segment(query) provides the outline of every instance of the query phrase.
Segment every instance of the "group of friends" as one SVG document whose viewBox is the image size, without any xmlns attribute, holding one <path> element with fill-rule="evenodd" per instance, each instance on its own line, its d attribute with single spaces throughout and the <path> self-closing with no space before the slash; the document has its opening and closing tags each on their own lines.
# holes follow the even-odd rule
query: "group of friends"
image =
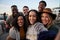
<svg viewBox="0 0 60 40">
<path fill-rule="evenodd" d="M 59 27 L 58 29 L 59 26 L 54 23 L 56 18 L 56 14 L 53 14 L 52 10 L 49 8 L 45 8 L 47 5 L 48 4 L 44 1 L 40 1 L 38 7 L 38 11 L 34 9 L 29 10 L 29 7 L 28 6 L 24 6 L 23 8 L 23 12 L 19 12 L 17 6 L 16 5 L 12 5 L 11 7 L 12 13 L 12 15 L 7 18 L 6 21 L 6 29 L 9 33 L 9 34 L 6 39 L 7 40 L 60 40 L 59 36 L 60 37 Z"/>
</svg>

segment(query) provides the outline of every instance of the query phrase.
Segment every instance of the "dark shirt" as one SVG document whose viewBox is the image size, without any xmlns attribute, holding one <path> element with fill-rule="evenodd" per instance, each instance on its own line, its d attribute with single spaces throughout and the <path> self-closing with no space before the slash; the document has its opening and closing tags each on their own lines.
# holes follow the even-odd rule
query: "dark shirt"
<svg viewBox="0 0 60 40">
<path fill-rule="evenodd" d="M 56 32 L 57 33 L 58 33 L 58 29 L 59 30 L 56 25 L 51 25 L 48 29 L 48 30 L 52 30 Z"/>
<path fill-rule="evenodd" d="M 38 40 L 54 40 L 56 36 L 56 33 L 54 31 L 48 30 L 50 31 L 46 31 L 40 32 L 40 34 L 38 36 Z"/>
</svg>

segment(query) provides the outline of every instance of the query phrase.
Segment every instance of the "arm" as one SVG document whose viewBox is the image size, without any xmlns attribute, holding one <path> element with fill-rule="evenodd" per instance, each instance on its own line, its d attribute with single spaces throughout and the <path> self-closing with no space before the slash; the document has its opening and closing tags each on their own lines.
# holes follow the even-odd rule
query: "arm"
<svg viewBox="0 0 60 40">
<path fill-rule="evenodd" d="M 11 16 L 7 17 L 6 22 L 9 26 L 10 21 L 10 17 Z"/>
<path fill-rule="evenodd" d="M 48 31 L 47 28 L 46 29 L 42 23 L 38 23 L 34 26 L 37 26 L 35 28 L 39 34 L 41 31 Z"/>
<path fill-rule="evenodd" d="M 60 32 L 59 32 L 56 37 L 55 40 L 60 40 Z"/>
<path fill-rule="evenodd" d="M 10 15 L 8 18 L 7 16 L 6 23 L 9 28 L 11 28 L 10 22 L 11 24 L 11 19 L 12 17 Z"/>
<path fill-rule="evenodd" d="M 8 36 L 6 40 L 16 40 L 14 39 L 9 36 Z"/>
<path fill-rule="evenodd" d="M 6 40 L 15 40 L 16 38 L 16 36 L 14 28 L 12 27 L 9 32 L 9 34 Z"/>
</svg>

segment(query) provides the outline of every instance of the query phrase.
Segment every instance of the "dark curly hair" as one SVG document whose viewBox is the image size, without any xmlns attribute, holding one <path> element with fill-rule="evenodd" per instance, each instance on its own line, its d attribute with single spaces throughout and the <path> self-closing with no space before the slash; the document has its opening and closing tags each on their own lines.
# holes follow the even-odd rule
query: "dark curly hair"
<svg viewBox="0 0 60 40">
<path fill-rule="evenodd" d="M 11 8 L 14 7 L 18 8 L 17 7 L 16 5 L 12 5 Z"/>
<path fill-rule="evenodd" d="M 47 4 L 45 1 L 40 1 L 39 4 L 42 3 L 46 4 L 45 5 L 46 8 Z"/>
<path fill-rule="evenodd" d="M 27 25 L 26 20 L 22 12 L 19 13 L 21 14 L 18 14 L 12 22 L 12 26 L 19 31 L 19 27 L 20 28 L 17 22 L 18 21 L 18 17 L 21 16 L 23 17 L 24 21 L 24 25 L 23 26 L 25 31 L 26 31 Z"/>
</svg>

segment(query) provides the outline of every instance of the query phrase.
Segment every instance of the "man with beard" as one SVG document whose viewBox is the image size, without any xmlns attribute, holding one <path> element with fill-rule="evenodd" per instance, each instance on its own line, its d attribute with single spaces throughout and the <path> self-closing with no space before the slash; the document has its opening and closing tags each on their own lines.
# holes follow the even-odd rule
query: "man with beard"
<svg viewBox="0 0 60 40">
<path fill-rule="evenodd" d="M 12 23 L 12 22 L 17 15 L 19 14 L 18 9 L 16 5 L 12 5 L 11 7 L 12 13 L 13 14 L 9 16 L 6 21 L 7 25 L 6 23 L 6 28 L 7 30 L 5 31 L 9 31 L 10 27 L 11 29 Z"/>
</svg>

